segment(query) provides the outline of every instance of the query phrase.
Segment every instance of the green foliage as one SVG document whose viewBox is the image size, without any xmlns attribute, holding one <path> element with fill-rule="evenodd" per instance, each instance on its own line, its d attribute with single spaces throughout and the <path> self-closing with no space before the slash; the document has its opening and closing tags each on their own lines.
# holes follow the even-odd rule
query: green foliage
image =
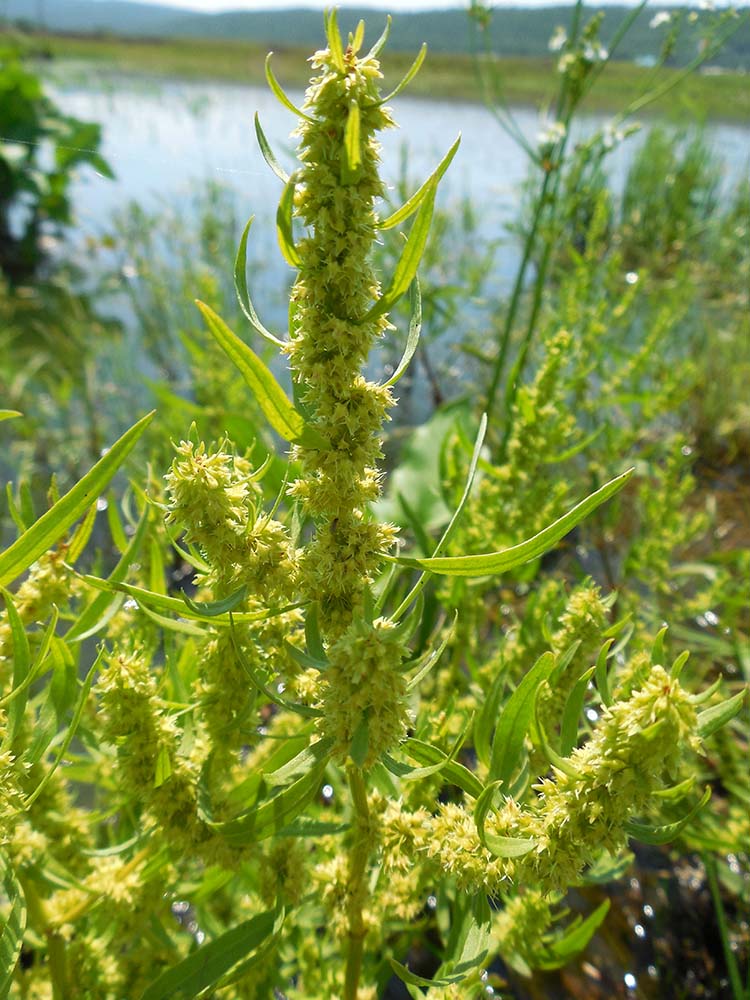
<svg viewBox="0 0 750 1000">
<path fill-rule="evenodd" d="M 93 572 L 75 570 L 95 527 L 95 502 L 152 418 L 138 422 L 62 498 L 53 483 L 47 514 L 34 518 L 29 490 L 7 493 L 19 537 L 0 557 L 5 612 L 0 620 L 0 856 L 3 868 L 0 990 L 12 997 L 100 1000 L 178 996 L 355 1000 L 383 997 L 395 972 L 410 994 L 475 1000 L 488 982 L 510 991 L 515 980 L 574 962 L 608 915 L 609 902 L 590 896 L 591 887 L 628 870 L 631 840 L 738 856 L 750 848 L 747 814 L 747 625 L 745 596 L 732 569 L 747 570 L 747 545 L 697 552 L 713 515 L 699 497 L 690 444 L 674 416 L 697 382 L 677 346 L 693 258 L 669 260 L 672 284 L 642 267 L 631 282 L 616 214 L 598 173 L 604 146 L 594 142 L 566 172 L 566 141 L 573 114 L 603 65 L 597 21 L 573 23 L 559 80 L 561 120 L 530 152 L 538 180 L 517 287 L 485 335 L 473 397 L 441 408 L 410 440 L 386 486 L 381 451 L 396 375 L 382 383 L 367 378 L 368 360 L 398 320 L 399 376 L 416 357 L 426 304 L 461 303 L 418 276 L 448 238 L 434 207 L 436 186 L 457 146 L 400 206 L 383 207 L 377 134 L 394 123 L 379 91 L 379 42 L 364 56 L 362 24 L 343 43 L 333 11 L 298 118 L 299 166 L 282 184 L 277 232 L 282 253 L 295 270 L 287 337 L 270 336 L 251 301 L 246 276 L 248 228 L 225 286 L 236 289 L 240 307 L 221 319 L 224 286 L 186 249 L 182 275 L 140 268 L 158 236 L 153 225 L 138 237 L 140 279 L 133 289 L 156 352 L 173 359 L 180 331 L 197 373 L 194 401 L 157 387 L 173 447 L 154 437 L 151 468 L 107 514 L 116 562 L 95 554 Z M 743 266 L 741 193 L 729 219 L 705 239 Z M 245 322 L 289 360 L 293 392 L 283 390 L 272 362 L 244 343 Z M 204 341 L 170 293 L 183 282 L 201 295 Z M 387 253 L 385 275 L 373 263 L 380 233 L 409 224 Z M 710 886 L 725 942 L 730 934 L 716 867 L 708 859 Z M 709 607 L 726 631 L 695 633 L 694 614 Z M 655 230 L 682 233 L 691 223 L 663 216 Z M 711 171 L 699 170 L 685 187 L 704 192 Z M 225 237 L 209 218 L 208 257 Z M 274 439 L 266 424 L 291 447 L 288 455 L 270 455 Z M 416 969 L 418 950 L 429 942 L 436 961 Z M 561 232 L 577 234 L 566 253 L 555 253 Z M 732 984 L 740 983 L 738 959 L 727 958 Z M 291 106 L 269 65 L 271 89 Z M 586 899 L 584 914 L 569 914 L 575 898 Z M 634 170 L 631 191 L 651 184 Z M 277 162 L 258 128 L 266 161 Z"/>
<path fill-rule="evenodd" d="M 57 232 L 71 223 L 71 208 L 68 192 L 73 172 L 79 165 L 89 165 L 105 176 L 112 176 L 109 166 L 99 154 L 100 127 L 63 114 L 45 94 L 39 78 L 24 65 L 21 51 L 7 38 L 0 42 L 0 185 L 0 272 L 14 284 L 32 278 L 39 270 L 45 257 L 41 242 L 43 235 Z M 42 149 L 51 147 L 52 164 L 48 165 Z"/>
</svg>

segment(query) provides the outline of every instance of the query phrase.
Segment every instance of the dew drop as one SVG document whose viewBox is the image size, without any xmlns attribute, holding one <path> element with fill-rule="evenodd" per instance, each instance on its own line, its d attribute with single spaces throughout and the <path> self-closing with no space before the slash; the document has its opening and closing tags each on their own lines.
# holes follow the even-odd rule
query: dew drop
<svg viewBox="0 0 750 1000">
<path fill-rule="evenodd" d="M 599 714 L 594 708 L 588 707 L 585 712 L 586 716 L 589 721 L 593 722 L 597 721 L 599 717 Z"/>
<path fill-rule="evenodd" d="M 437 907 L 437 899 L 435 895 L 430 895 L 427 899 L 426 904 L 427 908 L 434 911 Z"/>
<path fill-rule="evenodd" d="M 325 802 L 328 803 L 332 801 L 334 797 L 334 791 L 333 787 L 329 784 L 325 784 L 322 789 L 322 796 Z"/>
<path fill-rule="evenodd" d="M 637 985 L 637 981 L 636 976 L 629 972 L 624 974 L 623 980 L 625 985 L 628 990 L 634 990 Z"/>
<path fill-rule="evenodd" d="M 124 610 L 134 610 L 138 608 L 137 601 L 132 598 L 128 598 L 123 605 Z"/>
<path fill-rule="evenodd" d="M 719 618 L 713 611 L 709 610 L 704 613 L 704 616 L 708 624 L 714 627 L 719 624 Z"/>
<path fill-rule="evenodd" d="M 198 930 L 195 935 L 195 940 L 199 945 L 203 943 L 205 939 L 205 934 L 202 930 Z"/>
<path fill-rule="evenodd" d="M 108 503 L 107 499 L 103 497 L 98 497 L 96 504 L 97 511 L 105 511 L 108 507 Z"/>
<path fill-rule="evenodd" d="M 632 285 L 636 284 L 638 280 L 638 273 L 631 271 L 626 273 L 625 279 L 627 284 Z"/>
<path fill-rule="evenodd" d="M 654 912 L 653 907 L 649 904 L 645 904 L 643 907 L 643 913 L 645 917 L 650 918 L 654 917 Z"/>
<path fill-rule="evenodd" d="M 642 924 L 636 924 L 634 927 L 634 932 L 636 936 L 640 939 L 644 939 L 646 936 L 646 931 Z"/>
</svg>

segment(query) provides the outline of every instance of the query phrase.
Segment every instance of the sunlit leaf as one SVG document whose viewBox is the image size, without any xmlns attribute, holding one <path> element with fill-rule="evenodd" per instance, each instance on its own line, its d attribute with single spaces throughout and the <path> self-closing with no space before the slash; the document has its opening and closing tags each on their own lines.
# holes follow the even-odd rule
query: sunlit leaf
<svg viewBox="0 0 750 1000">
<path fill-rule="evenodd" d="M 261 126 L 258 112 L 256 112 L 254 118 L 255 129 L 259 147 L 264 158 L 271 169 L 278 178 L 285 184 L 289 181 L 289 176 L 278 162 L 270 146 Z"/>
<path fill-rule="evenodd" d="M 276 346 L 284 346 L 284 342 L 268 330 L 262 323 L 257 315 L 249 294 L 247 282 L 247 244 L 250 228 L 254 220 L 254 216 L 249 219 L 243 231 L 235 260 L 234 273 L 234 280 L 236 296 L 243 313 L 255 330 L 265 339 Z"/>
<path fill-rule="evenodd" d="M 430 187 L 438 183 L 447 170 L 459 147 L 462 137 L 459 135 L 434 171 L 413 195 L 398 209 L 381 222 L 378 222 L 378 228 L 382 231 L 393 228 L 405 221 L 417 210 L 430 191 Z"/>
</svg>

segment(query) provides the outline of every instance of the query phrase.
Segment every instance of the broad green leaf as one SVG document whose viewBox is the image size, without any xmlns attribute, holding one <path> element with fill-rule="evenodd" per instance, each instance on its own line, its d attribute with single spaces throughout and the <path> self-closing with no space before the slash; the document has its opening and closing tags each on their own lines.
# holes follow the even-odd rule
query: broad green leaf
<svg viewBox="0 0 750 1000">
<path fill-rule="evenodd" d="M 274 174 L 285 184 L 289 181 L 289 176 L 278 162 L 262 129 L 259 118 L 258 112 L 256 112 L 254 118 L 256 135 L 261 153 Z"/>
<path fill-rule="evenodd" d="M 293 215 L 294 193 L 297 180 L 296 174 L 292 174 L 284 188 L 278 207 L 276 217 L 276 229 L 279 246 L 286 261 L 292 268 L 299 269 L 301 265 L 301 260 L 294 241 L 293 226 Z"/>
<path fill-rule="evenodd" d="M 665 824 L 654 826 L 631 821 L 625 823 L 625 830 L 630 837 L 647 844 L 654 845 L 663 845 L 673 842 L 696 814 L 707 804 L 711 796 L 711 790 L 707 787 L 703 795 L 699 801 L 684 817 L 677 821 Z"/>
<path fill-rule="evenodd" d="M 542 959 L 542 968 L 550 968 L 568 962 L 571 958 L 585 949 L 596 931 L 601 925 L 606 917 L 610 907 L 610 900 L 604 900 L 590 915 L 548 946 L 547 951 L 554 961 L 554 965 L 550 965 L 546 959 Z"/>
<path fill-rule="evenodd" d="M 349 106 L 344 134 L 344 157 L 342 161 L 342 183 L 350 182 L 357 176 L 361 162 L 361 117 L 360 106 L 356 100 L 352 100 Z"/>
<path fill-rule="evenodd" d="M 229 844 L 236 847 L 248 846 L 278 833 L 305 810 L 307 806 L 317 795 L 324 775 L 326 764 L 325 760 L 318 763 L 307 773 L 273 797 L 264 801 L 231 821 L 216 822 L 206 817 L 207 824 Z"/>
<path fill-rule="evenodd" d="M 622 488 L 633 473 L 629 470 L 597 490 L 562 517 L 533 537 L 508 549 L 485 554 L 424 559 L 403 557 L 385 557 L 390 561 L 394 561 L 401 565 L 423 569 L 436 574 L 454 576 L 477 577 L 490 575 L 509 570 L 537 558 L 545 553 L 588 515 Z"/>
<path fill-rule="evenodd" d="M 265 62 L 265 72 L 267 81 L 270 88 L 280 103 L 297 116 L 311 122 L 315 120 L 296 107 L 286 95 L 275 76 L 271 67 L 271 60 L 273 53 L 268 52 Z"/>
<path fill-rule="evenodd" d="M 109 617 L 107 613 L 110 609 L 114 612 L 123 599 L 118 595 L 113 598 L 109 592 L 101 591 L 84 609 L 65 635 L 66 641 L 80 641 L 94 634 L 105 625 Z M 149 508 L 144 508 L 138 525 L 114 569 L 108 578 L 108 583 L 114 585 L 123 581 L 132 563 L 138 554 L 148 526 L 149 518 Z"/>
<path fill-rule="evenodd" d="M 427 44 L 423 43 L 415 60 L 410 68 L 395 89 L 389 94 L 380 100 L 376 106 L 381 106 L 392 100 L 405 89 L 418 72 L 427 54 Z"/>
<path fill-rule="evenodd" d="M 326 448 L 327 444 L 321 436 L 306 424 L 268 368 L 252 350 L 234 334 L 219 316 L 208 306 L 198 300 L 198 305 L 214 338 L 241 373 L 246 383 L 253 393 L 266 418 L 275 431 L 285 440 L 313 448 Z"/>
<path fill-rule="evenodd" d="M 46 772 L 43 779 L 25 801 L 24 805 L 27 810 L 39 796 L 49 781 L 64 757 L 80 722 L 94 677 L 95 673 L 104 654 L 104 650 L 102 649 L 83 682 L 72 720 L 62 743 L 52 764 Z"/>
<path fill-rule="evenodd" d="M 378 229 L 382 231 L 393 228 L 405 221 L 417 210 L 428 193 L 432 184 L 437 184 L 446 172 L 456 153 L 461 141 L 461 136 L 459 135 L 434 171 L 420 187 L 403 205 L 384 220 L 378 223 Z"/>
<path fill-rule="evenodd" d="M 416 274 L 410 290 L 411 302 L 411 313 L 407 339 L 403 355 L 396 369 L 389 379 L 384 384 L 384 388 L 389 388 L 396 384 L 406 372 L 418 346 L 421 331 L 422 319 L 421 293 L 418 278 Z"/>
<path fill-rule="evenodd" d="M 285 343 L 268 330 L 261 322 L 256 312 L 250 297 L 247 284 L 247 244 L 250 228 L 254 220 L 254 215 L 249 220 L 243 232 L 239 245 L 234 268 L 234 282 L 237 299 L 243 313 L 253 327 L 263 338 L 277 346 L 283 347 Z M 256 126 L 258 127 L 256 115 Z"/>
<path fill-rule="evenodd" d="M 0 927 L 0 1000 L 6 1000 L 12 983 L 13 976 L 21 951 L 26 926 L 27 910 L 22 888 L 4 856 L 0 852 L 0 868 L 2 875 L 3 894 L 8 901 L 10 908 L 4 907 L 4 918 Z"/>
<path fill-rule="evenodd" d="M 211 941 L 205 943 L 172 968 L 161 974 L 141 995 L 141 1000 L 174 1000 L 179 997 L 183 1000 L 196 997 L 215 984 L 238 963 L 273 937 L 280 929 L 280 911 L 266 911 L 221 934 Z"/>
<path fill-rule="evenodd" d="M 117 470 L 122 464 L 153 417 L 153 412 L 140 420 L 118 440 L 81 480 L 7 549 L 0 556 L 0 587 L 15 579 L 41 555 L 54 545 L 102 492 Z"/>
<path fill-rule="evenodd" d="M 736 695 L 699 713 L 697 718 L 699 735 L 705 740 L 739 713 L 745 700 L 746 690 L 743 689 Z"/>
<path fill-rule="evenodd" d="M 436 183 L 432 182 L 422 202 L 389 285 L 360 322 L 366 322 L 391 310 L 408 290 L 414 279 L 426 245 L 433 213 L 436 191 Z"/>
<path fill-rule="evenodd" d="M 523 678 L 503 709 L 494 735 L 489 772 L 489 780 L 500 780 L 504 785 L 508 783 L 520 760 L 525 738 L 533 715 L 535 701 L 538 689 L 554 670 L 556 663 L 554 653 L 545 652 Z"/>
</svg>

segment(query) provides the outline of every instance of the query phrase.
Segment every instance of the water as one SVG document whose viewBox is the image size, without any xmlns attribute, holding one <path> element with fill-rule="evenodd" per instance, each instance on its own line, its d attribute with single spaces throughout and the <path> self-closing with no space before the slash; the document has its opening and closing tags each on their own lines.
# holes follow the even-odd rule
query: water
<svg viewBox="0 0 750 1000">
<path fill-rule="evenodd" d="M 179 203 L 200 182 L 220 181 L 235 194 L 239 217 L 256 216 L 248 254 L 268 265 L 263 279 L 281 287 L 290 275 L 276 246 L 274 220 L 281 184 L 262 159 L 254 134 L 253 117 L 257 110 L 267 137 L 283 165 L 292 167 L 294 141 L 288 137 L 296 122 L 265 87 L 155 79 L 70 69 L 58 73 L 52 87 L 53 96 L 64 110 L 83 119 L 101 122 L 103 130 L 102 151 L 117 175 L 114 182 L 85 170 L 76 181 L 73 192 L 78 235 L 99 235 L 108 228 L 113 213 L 133 199 L 150 208 L 166 201 Z M 479 207 L 479 236 L 495 240 L 517 216 L 520 187 L 530 168 L 526 154 L 502 130 L 485 106 L 469 102 L 429 101 L 401 96 L 394 104 L 400 128 L 383 134 L 383 176 L 396 181 L 404 142 L 409 146 L 409 174 L 416 186 L 431 171 L 460 132 L 462 145 L 440 187 L 438 202 L 446 207 L 467 196 Z M 708 136 L 726 166 L 725 185 L 732 185 L 750 163 L 750 127 L 717 123 L 708 128 Z M 629 138 L 608 157 L 608 168 L 616 191 L 621 184 L 628 164 L 644 135 Z M 518 259 L 518 246 L 509 239 L 499 248 L 496 271 L 502 289 L 512 279 Z M 542 124 L 538 113 L 529 109 L 517 109 L 515 114 L 522 132 L 533 144 Z M 603 115 L 582 116 L 573 139 L 589 134 L 607 120 Z M 284 320 L 277 300 L 272 321 Z M 289 91 L 293 101 L 301 103 L 302 93 Z"/>
</svg>

